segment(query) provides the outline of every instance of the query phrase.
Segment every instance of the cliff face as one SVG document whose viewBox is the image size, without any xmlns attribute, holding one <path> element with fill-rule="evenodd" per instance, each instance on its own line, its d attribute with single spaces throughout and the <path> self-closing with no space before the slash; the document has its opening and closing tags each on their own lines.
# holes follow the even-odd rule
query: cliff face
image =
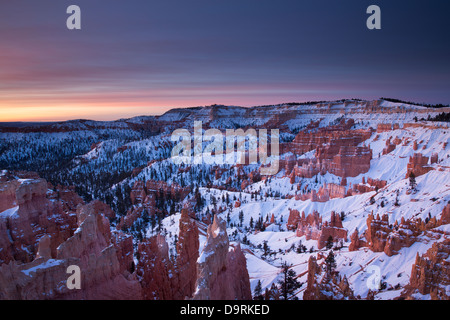
<svg viewBox="0 0 450 320">
<path fill-rule="evenodd" d="M 169 257 L 169 248 L 164 236 L 160 235 L 155 236 L 140 243 L 138 248 L 139 260 L 137 267 L 137 274 L 143 288 L 144 299 L 167 300 L 181 300 L 191 297 L 195 288 L 195 283 L 197 276 L 197 259 L 199 255 L 199 250 L 198 229 L 194 221 L 189 217 L 188 210 L 183 209 L 181 215 L 179 226 L 180 231 L 177 246 L 177 258 Z"/>
<path fill-rule="evenodd" d="M 389 226 L 389 220 L 387 215 L 383 215 L 380 219 L 380 216 L 378 215 L 374 217 L 374 214 L 370 214 L 366 222 L 367 223 L 366 238 L 367 244 L 370 249 L 375 252 L 382 252 L 386 246 L 388 236 L 392 230 Z"/>
<path fill-rule="evenodd" d="M 58 200 L 52 199 L 58 197 L 54 194 L 59 194 L 59 191 L 48 191 L 46 181 L 42 179 L 16 179 L 0 183 L 0 187 L 6 194 L 2 205 L 5 210 L 0 217 L 0 243 L 4 249 L 0 251 L 0 263 L 7 263 L 13 260 L 24 262 L 30 262 L 34 260 L 40 238 L 46 235 L 50 235 L 50 249 L 53 255 L 56 255 L 56 248 L 66 239 L 72 235 L 76 228 L 76 206 L 84 203 L 79 197 L 67 190 L 64 191 L 65 197 Z"/>
<path fill-rule="evenodd" d="M 334 198 L 344 198 L 346 195 L 346 187 L 342 186 L 332 183 L 324 184 L 324 186 L 320 187 L 318 191 L 314 190 L 310 192 L 296 195 L 294 199 L 303 201 L 310 200 L 313 202 L 326 202 Z"/>
<path fill-rule="evenodd" d="M 343 228 L 342 222 L 340 216 L 333 211 L 331 214 L 330 222 L 326 221 L 322 227 L 322 231 L 318 240 L 318 249 L 321 249 L 325 247 L 327 242 L 331 237 L 335 243 L 339 240 L 347 241 L 347 230 Z"/>
<path fill-rule="evenodd" d="M 426 239 L 439 239 L 442 233 L 446 233 L 438 230 L 432 230 L 435 228 L 449 223 L 450 209 L 450 205 L 446 205 L 443 210 L 440 219 L 432 218 L 426 222 L 420 219 L 406 219 L 402 218 L 400 222 L 396 221 L 392 224 L 389 224 L 389 219 L 386 214 L 381 217 L 378 215 L 369 214 L 367 221 L 367 229 L 365 233 L 366 241 L 362 240 L 356 229 L 351 238 L 351 243 L 349 247 L 349 251 L 355 251 L 361 247 L 366 246 L 371 250 L 375 252 L 383 252 L 390 256 L 396 255 L 400 249 L 411 246 L 421 238 Z"/>
<path fill-rule="evenodd" d="M 172 261 L 169 257 L 168 249 L 168 245 L 164 237 L 160 235 L 157 235 L 140 243 L 138 247 L 139 258 L 139 262 L 137 266 L 137 275 L 142 287 L 143 295 L 144 299 L 156 300 L 175 299 L 174 287 L 177 282 L 177 280 L 173 278 L 175 275 L 175 268 Z"/>
<path fill-rule="evenodd" d="M 450 204 L 447 204 L 444 208 L 442 214 L 441 213 L 440 224 L 443 225 L 450 224 Z"/>
<path fill-rule="evenodd" d="M 314 210 L 314 212 L 305 216 L 305 213 L 303 212 L 297 227 L 296 233 L 297 237 L 306 236 L 306 240 L 319 240 L 321 232 L 320 230 L 322 223 L 322 218 L 318 212 Z"/>
<path fill-rule="evenodd" d="M 449 260 L 450 252 L 450 240 L 447 239 L 442 242 L 437 242 L 422 256 L 417 254 L 415 263 L 413 264 L 411 274 L 409 286 L 407 288 L 410 294 L 418 290 L 422 295 L 430 294 L 432 299 L 449 300 L 450 296 L 447 288 L 450 286 L 450 264 Z"/>
<path fill-rule="evenodd" d="M 355 299 L 353 292 L 346 277 L 340 277 L 338 273 L 334 273 L 328 276 L 324 270 L 323 261 L 320 265 L 318 261 L 315 257 L 311 256 L 308 261 L 307 282 L 307 287 L 305 290 L 303 297 L 304 300 L 348 300 Z"/>
<path fill-rule="evenodd" d="M 81 198 L 68 188 L 50 186 L 45 180 L 34 176 L 18 179 L 11 175 L 7 182 L 3 180 L 1 189 L 8 193 L 2 207 L 11 207 L 0 215 L 0 242 L 3 248 L 0 252 L 1 265 L 0 286 L 0 299 L 135 299 L 141 297 L 139 284 L 130 272 L 133 266 L 132 238 L 118 231 L 111 232 L 107 217 L 113 217 L 114 213 L 107 205 L 96 200 L 86 205 Z M 65 284 L 69 276 L 66 269 L 73 264 L 80 268 L 81 290 L 69 290 Z"/>
<path fill-rule="evenodd" d="M 411 157 L 409 158 L 409 162 L 407 165 L 407 173 L 405 178 L 408 178 L 411 173 L 414 173 L 415 177 L 425 174 L 431 170 L 434 169 L 428 165 L 429 159 L 429 157 L 424 156 L 420 153 L 416 153 Z"/>
<path fill-rule="evenodd" d="M 339 147 L 337 150 L 329 145 L 317 148 L 316 158 L 304 159 L 297 161 L 293 168 L 294 176 L 305 178 L 311 178 L 320 173 L 323 174 L 328 172 L 344 178 L 347 177 L 355 177 L 362 173 L 366 173 L 370 168 L 370 161 L 372 158 L 372 150 L 367 146 L 359 146 L 351 145 Z M 331 144 L 335 144 L 335 142 L 330 142 Z M 298 152 L 294 150 L 291 152 Z"/>
<path fill-rule="evenodd" d="M 127 242 L 123 233 L 117 232 L 115 238 L 122 238 L 121 241 L 112 241 L 113 237 L 111 233 L 108 219 L 102 214 L 94 211 L 95 206 L 89 204 L 78 209 L 78 222 L 79 226 L 74 235 L 61 244 L 58 248 L 57 255 L 57 260 L 70 260 L 77 259 L 74 264 L 79 266 L 81 271 L 81 290 L 72 290 L 66 298 L 83 299 L 141 299 L 141 288 L 139 283 L 131 273 L 127 267 L 131 265 L 131 255 L 125 255 L 118 258 L 118 252 L 124 252 L 126 249 Z"/>
<path fill-rule="evenodd" d="M 230 247 L 227 233 L 226 232 L 226 222 L 215 216 L 213 223 L 207 228 L 207 241 L 203 250 L 198 260 L 198 271 L 196 285 L 196 289 L 192 299 L 201 300 L 219 300 L 252 299 L 249 279 L 245 257 L 239 245 L 236 247 Z"/>
<path fill-rule="evenodd" d="M 136 273 L 142 287 L 144 299 L 167 300 L 197 299 L 202 300 L 217 300 L 252 299 L 248 272 L 246 266 L 246 259 L 239 245 L 230 247 L 225 222 L 215 216 L 213 223 L 207 229 L 207 242 L 200 256 L 199 255 L 198 229 L 195 222 L 189 216 L 187 210 L 183 210 L 180 219 L 180 233 L 177 245 L 177 256 L 172 258 L 169 254 L 169 248 L 164 236 L 160 235 L 155 236 L 140 243 L 138 248 L 139 260 Z"/>
<path fill-rule="evenodd" d="M 156 206 L 156 202 L 157 198 L 171 199 L 177 201 L 184 199 L 190 193 L 190 187 L 182 187 L 175 183 L 170 185 L 163 181 L 148 180 L 145 184 L 143 180 L 137 180 L 134 184 L 130 193 L 130 198 L 132 206 L 124 217 L 121 218 L 117 227 L 119 229 L 126 228 L 130 228 L 137 219 L 142 216 L 144 209 L 150 216 L 156 214 L 158 210 Z"/>
<path fill-rule="evenodd" d="M 357 251 L 359 248 L 367 246 L 367 243 L 361 238 L 357 229 L 356 228 L 350 237 L 351 241 L 351 242 L 349 246 L 349 251 Z"/>
<path fill-rule="evenodd" d="M 177 264 L 178 268 L 177 271 L 180 276 L 179 281 L 179 287 L 181 298 L 190 297 L 193 295 L 195 288 L 195 284 L 197 273 L 197 261 L 199 254 L 199 233 L 197 225 L 189 216 L 189 209 L 185 207 L 182 211 L 179 224 L 179 237 L 176 248 L 177 250 Z"/>
<path fill-rule="evenodd" d="M 318 212 L 314 212 L 306 217 L 303 211 L 302 216 L 299 220 L 297 229 L 295 234 L 299 237 L 306 236 L 306 240 L 317 240 L 319 250 L 325 247 L 327 242 L 330 237 L 336 242 L 341 239 L 347 241 L 347 230 L 343 228 L 342 222 L 339 215 L 334 212 L 331 213 L 330 222 L 326 221 L 322 224 L 322 219 Z"/>
<path fill-rule="evenodd" d="M 91 210 L 95 206 L 86 205 L 80 206 L 77 212 L 77 221 L 78 227 L 75 232 L 57 247 L 56 254 L 52 254 L 52 236 L 48 234 L 41 237 L 34 261 L 12 260 L 9 264 L 5 263 L 0 266 L 1 270 L 0 281 L 1 285 L 0 299 L 137 299 L 141 298 L 141 288 L 128 269 L 130 262 L 125 256 L 118 259 L 118 252 L 123 252 L 126 241 L 113 242 L 108 219 L 104 216 Z M 71 290 L 66 285 L 69 275 L 67 271 L 69 266 L 78 266 L 80 270 L 80 290 L 75 289 Z M 125 237 L 125 235 L 118 233 L 116 237 Z"/>
<path fill-rule="evenodd" d="M 406 220 L 403 217 L 400 223 L 401 224 L 395 223 L 394 230 L 393 232 L 389 234 L 384 252 L 389 256 L 397 254 L 400 249 L 404 247 L 409 247 L 417 241 L 418 236 L 422 233 L 421 222 L 422 221 Z"/>
<path fill-rule="evenodd" d="M 296 230 L 297 227 L 299 222 L 300 222 L 300 214 L 298 210 L 295 210 L 289 209 L 289 215 L 288 220 L 286 224 L 287 230 Z M 304 216 L 304 213 L 303 214 Z"/>
<path fill-rule="evenodd" d="M 283 152 L 291 152 L 295 154 L 300 155 L 316 149 L 316 157 L 312 159 L 305 159 L 297 162 L 293 159 L 288 159 L 280 165 L 286 169 L 286 176 L 294 172 L 295 176 L 310 178 L 319 173 L 329 172 L 341 177 L 354 177 L 369 170 L 372 157 L 372 151 L 368 146 L 358 146 L 370 137 L 372 133 L 370 130 L 350 130 L 354 123 L 351 118 L 346 123 L 344 119 L 339 125 L 322 128 L 318 128 L 314 130 L 305 130 L 299 133 L 291 143 L 284 144 L 282 147 Z"/>
</svg>

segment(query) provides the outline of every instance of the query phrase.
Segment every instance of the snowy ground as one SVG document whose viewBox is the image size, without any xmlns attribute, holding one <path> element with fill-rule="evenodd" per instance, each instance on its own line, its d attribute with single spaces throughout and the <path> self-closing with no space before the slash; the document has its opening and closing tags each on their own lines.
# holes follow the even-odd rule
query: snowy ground
<svg viewBox="0 0 450 320">
<path fill-rule="evenodd" d="M 444 148 L 444 143 L 448 143 L 450 138 L 450 130 L 443 129 L 431 130 L 420 128 L 396 130 L 373 135 L 366 143 L 372 148 L 374 156 L 368 173 L 347 179 L 348 185 L 361 182 L 363 177 L 386 180 L 388 185 L 377 192 L 371 192 L 342 199 L 335 199 L 322 203 L 283 198 L 287 195 L 294 195 L 296 189 L 282 173 L 265 182 L 261 181 L 249 186 L 242 192 L 233 192 L 204 188 L 200 188 L 201 195 L 205 198 L 210 210 L 214 207 L 211 202 L 214 197 L 217 207 L 227 207 L 219 216 L 224 220 L 229 219 L 228 231 L 231 241 L 242 241 L 246 238 L 249 244 L 242 244 L 246 257 L 252 290 L 260 280 L 263 290 L 279 280 L 280 265 L 284 262 L 289 262 L 303 284 L 297 293 L 298 298 L 302 298 L 305 287 L 309 256 L 317 256 L 317 241 L 306 241 L 305 237 L 297 237 L 294 232 L 286 231 L 286 225 L 289 215 L 289 208 L 308 214 L 318 210 L 324 221 L 328 221 L 332 211 L 345 213 L 343 225 L 348 231 L 349 236 L 357 227 L 361 234 L 367 229 L 366 222 L 368 215 L 372 212 L 379 214 L 388 214 L 390 224 L 401 219 L 439 217 L 444 207 L 450 200 L 450 147 Z M 341 250 L 336 251 L 337 271 L 342 275 L 347 277 L 356 296 L 366 297 L 369 290 L 368 281 L 375 267 L 379 268 L 382 279 L 387 288 L 376 295 L 374 299 L 392 299 L 401 295 L 402 287 L 408 283 L 414 261 L 417 253 L 424 254 L 436 240 L 424 239 L 407 248 L 403 248 L 397 255 L 389 257 L 384 253 L 375 253 L 366 248 L 352 252 L 348 252 L 349 238 Z M 409 193 L 409 179 L 405 179 L 407 162 L 416 151 L 426 156 L 438 153 L 439 163 L 431 165 L 435 170 L 416 178 L 417 184 L 417 192 Z M 315 177 L 296 182 L 316 190 L 325 183 L 340 183 L 340 178 L 328 173 L 326 175 Z M 254 224 L 261 216 L 265 222 L 274 214 L 275 224 L 270 225 L 265 231 L 256 233 L 249 227 L 251 219 Z M 385 156 L 381 154 L 388 138 L 397 138 L 410 141 L 405 145 L 399 144 L 395 150 Z M 171 235 L 176 234 L 179 216 L 175 216 L 164 222 L 166 229 Z M 265 256 L 261 246 L 265 241 L 273 254 Z M 307 248 L 307 252 L 297 253 L 296 249 L 301 244 Z M 413 150 L 413 140 L 420 142 L 418 151 Z M 241 203 L 240 207 L 234 208 L 234 199 L 240 199 Z M 200 252 L 206 238 L 201 236 Z M 370 204 L 370 199 L 373 195 L 376 203 Z M 258 195 L 254 198 L 251 194 L 256 191 Z M 223 201 L 228 196 L 230 204 Z M 441 227 L 448 232 L 448 225 Z M 265 197 L 264 193 L 269 193 L 269 197 Z M 426 295 L 420 299 L 428 299 Z"/>
</svg>

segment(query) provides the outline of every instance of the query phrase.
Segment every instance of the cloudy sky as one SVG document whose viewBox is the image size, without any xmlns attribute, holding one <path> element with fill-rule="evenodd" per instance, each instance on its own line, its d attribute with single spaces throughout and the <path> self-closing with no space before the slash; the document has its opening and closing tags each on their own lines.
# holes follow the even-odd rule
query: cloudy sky
<svg viewBox="0 0 450 320">
<path fill-rule="evenodd" d="M 0 2 L 0 121 L 42 121 L 81 118 L 109 120 L 146 114 L 160 114 L 171 108 L 218 104 L 247 106 L 348 98 L 371 99 L 389 97 L 418 102 L 450 104 L 450 2 L 439 0 L 388 0 L 225 0 L 15 0 Z M 372 4 L 380 5 L 382 15 L 382 30 L 368 30 L 366 8 Z M 80 6 L 82 13 L 81 30 L 66 29 L 67 7 L 73 4 Z"/>
</svg>

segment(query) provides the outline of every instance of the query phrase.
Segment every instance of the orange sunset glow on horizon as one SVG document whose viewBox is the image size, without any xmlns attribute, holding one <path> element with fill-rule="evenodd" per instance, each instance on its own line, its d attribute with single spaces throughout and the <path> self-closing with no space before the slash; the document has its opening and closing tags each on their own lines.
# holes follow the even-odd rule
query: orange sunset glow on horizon
<svg viewBox="0 0 450 320">
<path fill-rule="evenodd" d="M 94 94 L 90 92 L 83 93 L 61 92 L 57 89 L 54 94 L 48 88 L 46 93 L 37 94 L 33 93 L 23 94 L 24 89 L 15 93 L 19 98 L 15 98 L 10 94 L 4 98 L 0 97 L 0 122 L 55 122 L 79 119 L 84 119 L 102 121 L 111 121 L 138 116 L 154 116 L 161 115 L 171 109 L 204 106 L 216 104 L 222 105 L 248 107 L 259 105 L 277 104 L 291 102 L 316 101 L 326 93 L 310 93 L 292 89 L 288 90 L 264 88 L 259 89 L 252 86 L 238 88 L 228 87 L 221 89 L 207 88 L 203 90 L 196 88 L 176 90 L 172 93 L 162 89 L 158 94 L 132 90 L 127 92 L 99 93 Z M 341 99 L 340 95 L 336 94 L 329 99 Z M 327 93 L 334 93 L 331 89 Z"/>
<path fill-rule="evenodd" d="M 104 102 L 62 102 L 53 101 L 48 103 L 34 104 L 29 103 L 20 106 L 16 101 L 8 102 L 2 102 L 0 105 L 0 122 L 55 122 L 79 119 L 83 119 L 101 121 L 112 121 L 125 118 L 131 118 L 137 116 L 156 116 L 161 115 L 170 110 L 176 108 L 184 108 L 211 105 L 214 104 L 222 104 L 223 98 L 221 101 L 213 100 L 195 100 L 159 102 L 113 101 L 109 101 L 106 98 Z M 227 105 L 239 105 L 245 107 L 251 106 L 251 104 L 240 104 L 230 103 Z"/>
<path fill-rule="evenodd" d="M 449 42 L 439 33 L 445 20 L 424 15 L 416 25 L 409 22 L 419 20 L 410 12 L 403 12 L 394 1 L 384 11 L 385 29 L 368 31 L 364 20 L 366 12 L 355 6 L 333 4 L 333 9 L 326 12 L 321 2 L 292 0 L 280 2 L 263 1 L 261 5 L 248 1 L 228 1 L 215 5 L 205 1 L 194 3 L 183 1 L 176 5 L 163 1 L 122 1 L 106 6 L 100 1 L 77 0 L 83 10 L 82 27 L 78 30 L 67 30 L 67 3 L 56 1 L 2 1 L 0 13 L 0 122 L 64 121 L 73 119 L 114 120 L 143 115 L 160 115 L 173 108 L 205 106 L 214 104 L 245 107 L 293 102 L 324 101 L 356 98 L 370 100 L 386 97 L 429 104 L 450 103 Z M 411 37 L 405 37 L 404 30 L 388 23 L 408 26 Z M 401 17 L 394 15 L 395 8 L 404 13 Z M 316 16 L 322 17 L 319 26 Z"/>
</svg>

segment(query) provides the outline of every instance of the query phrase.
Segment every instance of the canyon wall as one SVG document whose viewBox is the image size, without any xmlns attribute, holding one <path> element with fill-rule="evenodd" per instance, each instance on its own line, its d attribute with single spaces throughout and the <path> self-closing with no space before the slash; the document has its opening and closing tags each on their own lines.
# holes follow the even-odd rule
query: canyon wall
<svg viewBox="0 0 450 320">
<path fill-rule="evenodd" d="M 192 299 L 199 300 L 247 300 L 252 299 L 248 272 L 246 266 L 246 259 L 239 245 L 232 247 L 229 244 L 228 236 L 226 230 L 226 222 L 215 216 L 212 224 L 208 226 L 207 233 L 207 241 L 203 250 L 198 260 L 198 272 L 196 284 L 196 290 Z"/>
</svg>

